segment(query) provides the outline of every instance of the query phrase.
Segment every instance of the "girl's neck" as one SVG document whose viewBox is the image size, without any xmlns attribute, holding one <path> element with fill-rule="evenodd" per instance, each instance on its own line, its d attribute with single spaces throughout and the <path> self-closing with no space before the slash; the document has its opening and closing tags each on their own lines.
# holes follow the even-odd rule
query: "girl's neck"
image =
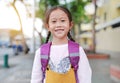
<svg viewBox="0 0 120 83">
<path fill-rule="evenodd" d="M 53 39 L 52 44 L 52 45 L 56 45 L 67 44 L 68 43 L 68 39 L 67 38 L 65 39 Z"/>
</svg>

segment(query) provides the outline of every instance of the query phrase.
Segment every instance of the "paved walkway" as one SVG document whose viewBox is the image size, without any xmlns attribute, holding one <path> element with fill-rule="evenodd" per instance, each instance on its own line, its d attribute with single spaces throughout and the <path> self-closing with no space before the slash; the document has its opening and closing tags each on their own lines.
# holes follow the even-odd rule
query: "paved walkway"
<svg viewBox="0 0 120 83">
<path fill-rule="evenodd" d="M 91 62 L 90 63 L 92 70 L 92 75 L 93 73 L 92 77 L 93 75 L 92 79 L 92 83 L 118 83 L 114 81 L 113 81 L 110 76 L 110 59 L 108 60 L 99 60 L 95 59 L 97 60 L 93 59 L 89 61 Z"/>
<path fill-rule="evenodd" d="M 30 83 L 30 81 L 32 66 L 34 57 L 35 56 L 30 54 L 28 55 L 20 55 L 12 57 L 9 60 L 9 64 L 10 68 L 3 68 L 3 62 L 4 61 L 0 60 L 0 83 Z M 111 81 L 110 74 L 110 67 L 111 61 L 114 62 L 116 61 L 111 59 L 104 60 L 90 59 L 90 61 L 89 59 L 90 63 L 93 73 L 92 83 L 118 83 L 116 82 L 112 80 Z"/>
<path fill-rule="evenodd" d="M 34 56 L 32 55 L 17 55 L 19 56 L 15 56 L 11 58 L 9 58 L 9 66 L 11 67 L 7 68 L 4 68 L 3 65 L 3 61 L 0 61 L 0 83 L 30 83 L 31 72 L 32 68 L 33 60 Z"/>
</svg>

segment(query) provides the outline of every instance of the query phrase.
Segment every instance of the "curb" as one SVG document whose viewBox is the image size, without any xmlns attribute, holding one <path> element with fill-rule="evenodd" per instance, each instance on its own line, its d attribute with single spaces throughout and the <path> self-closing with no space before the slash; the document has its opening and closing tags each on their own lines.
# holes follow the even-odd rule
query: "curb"
<svg viewBox="0 0 120 83">
<path fill-rule="evenodd" d="M 117 82 L 120 82 L 120 66 L 118 65 L 111 65 L 110 68 L 110 72 L 111 78 Z"/>
<path fill-rule="evenodd" d="M 87 54 L 88 59 L 109 59 L 111 57 L 107 54 Z"/>
</svg>

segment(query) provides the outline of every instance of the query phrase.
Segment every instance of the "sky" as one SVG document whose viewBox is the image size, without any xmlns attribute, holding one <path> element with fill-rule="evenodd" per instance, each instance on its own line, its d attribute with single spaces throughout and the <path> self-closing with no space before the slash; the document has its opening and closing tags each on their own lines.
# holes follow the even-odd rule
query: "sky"
<svg viewBox="0 0 120 83">
<path fill-rule="evenodd" d="M 20 30 L 20 24 L 16 13 L 13 8 L 13 6 L 12 8 L 8 2 L 14 1 L 12 0 L 0 0 L 0 29 L 11 29 Z M 24 5 L 18 0 L 17 0 L 16 4 L 15 4 L 18 10 L 21 17 L 23 29 L 24 34 L 29 37 L 32 37 L 33 35 L 33 18 L 29 18 L 27 17 L 27 13 Z M 39 32 L 42 31 L 42 34 L 45 38 L 46 36 L 46 31 L 42 30 L 42 23 L 41 19 L 37 18 L 36 19 L 35 26 Z M 33 6 L 34 2 L 34 0 L 28 0 L 24 1 L 32 5 Z M 30 11 L 31 12 L 33 13 L 34 11 L 33 12 L 33 7 L 32 7 Z M 64 0 L 60 0 L 61 3 L 64 3 Z M 73 1 L 71 0 L 65 0 L 68 2 Z M 36 0 L 37 3 L 39 0 Z"/>
<path fill-rule="evenodd" d="M 20 30 L 20 26 L 18 18 L 16 13 L 12 7 L 7 3 L 4 1 L 11 1 L 9 0 L 0 0 L 0 29 L 11 29 Z M 33 33 L 33 18 L 31 18 L 27 17 L 27 13 L 24 5 L 20 2 L 19 1 L 19 0 L 16 2 L 16 6 L 18 10 L 21 17 L 23 29 L 25 35 L 29 37 L 32 37 Z M 39 32 L 40 30 L 41 32 L 42 27 L 42 23 L 41 19 L 37 18 L 36 19 L 35 26 Z M 32 4 L 33 4 L 33 0 L 26 0 L 28 1 Z M 32 11 L 33 13 L 33 10 Z"/>
</svg>

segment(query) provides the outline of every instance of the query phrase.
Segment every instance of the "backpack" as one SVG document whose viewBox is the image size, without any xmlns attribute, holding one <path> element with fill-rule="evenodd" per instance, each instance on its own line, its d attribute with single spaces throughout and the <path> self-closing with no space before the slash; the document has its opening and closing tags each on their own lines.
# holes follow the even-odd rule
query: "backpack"
<svg viewBox="0 0 120 83">
<path fill-rule="evenodd" d="M 79 44 L 76 43 L 70 40 L 69 39 L 68 44 L 69 58 L 72 66 L 74 69 L 76 79 L 76 83 L 80 83 L 79 82 L 77 74 L 78 64 L 80 56 L 79 55 Z M 45 71 L 46 71 L 49 60 L 50 51 L 50 47 L 52 43 L 51 42 L 41 45 L 41 51 L 40 49 L 41 53 L 41 67 L 42 65 L 41 69 L 43 73 L 42 83 L 43 83 L 45 76 Z"/>
</svg>

